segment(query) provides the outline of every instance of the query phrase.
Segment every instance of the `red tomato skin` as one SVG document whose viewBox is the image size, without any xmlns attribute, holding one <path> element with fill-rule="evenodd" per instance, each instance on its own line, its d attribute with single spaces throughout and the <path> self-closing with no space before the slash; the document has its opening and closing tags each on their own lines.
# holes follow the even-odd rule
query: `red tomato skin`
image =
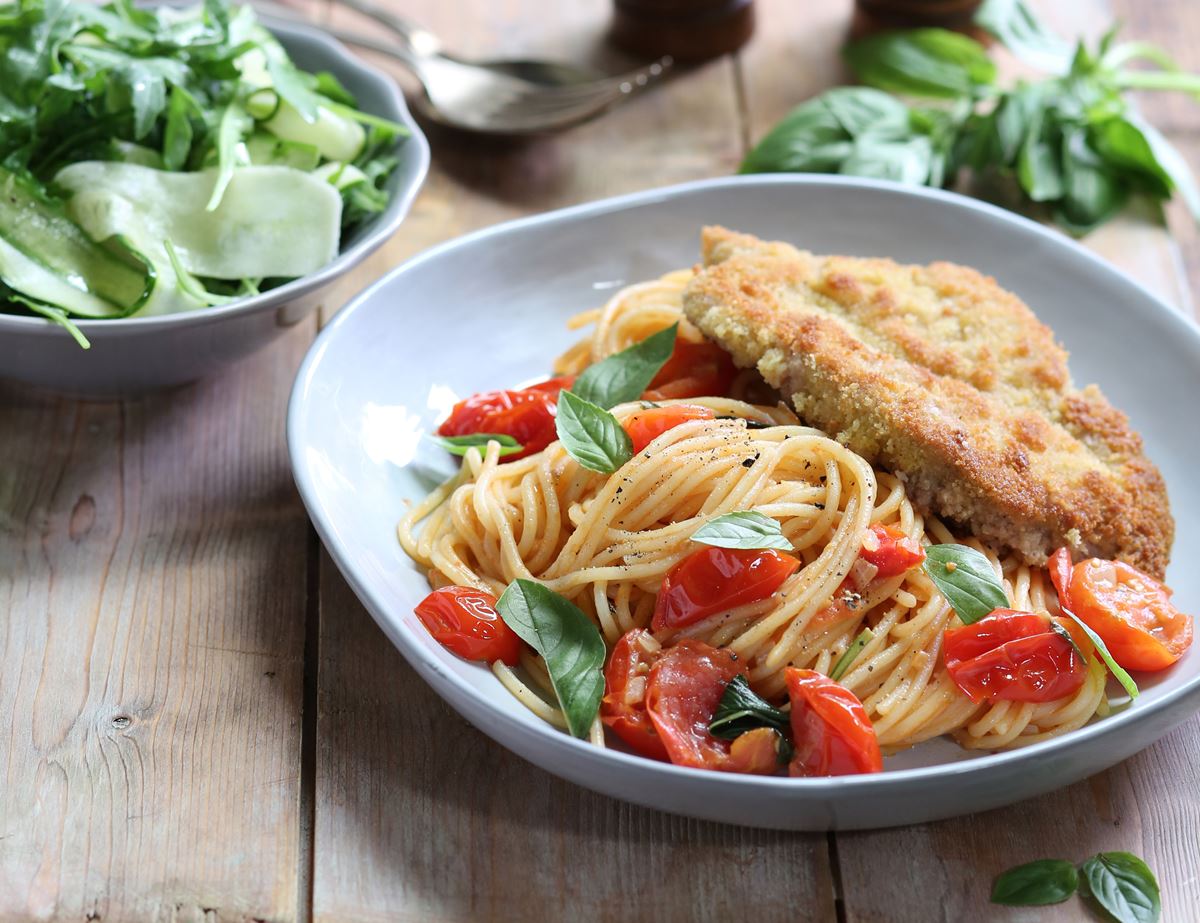
<svg viewBox="0 0 1200 923">
<path fill-rule="evenodd" d="M 641 755 L 664 761 L 669 759 L 667 751 L 646 711 L 644 694 L 636 703 L 626 702 L 626 690 L 630 680 L 640 675 L 645 675 L 654 656 L 646 657 L 639 645 L 639 639 L 649 634 L 643 629 L 634 629 L 622 636 L 614 647 L 605 670 L 605 694 L 601 701 L 601 719 L 618 737 Z"/>
<path fill-rule="evenodd" d="M 1061 547 L 1052 554 L 1048 560 L 1047 565 L 1051 581 L 1058 595 L 1060 608 L 1070 609 L 1070 602 L 1068 596 L 1068 591 L 1073 569 L 1071 553 L 1067 547 Z"/>
<path fill-rule="evenodd" d="M 974 702 L 993 700 L 1039 703 L 1057 700 L 1078 691 L 1086 679 L 1088 666 L 1069 641 L 1053 629 L 1049 617 L 1041 614 L 999 609 L 973 624 L 948 628 L 943 636 L 944 658 L 947 671 L 961 691 Z"/>
<path fill-rule="evenodd" d="M 1190 646 L 1193 638 L 1193 618 L 1179 611 L 1170 601 L 1171 591 L 1158 581 L 1127 563 L 1090 559 L 1075 565 L 1067 592 L 1072 612 L 1100 636 L 1119 665 L 1128 670 L 1155 671 L 1171 667 Z"/>
<path fill-rule="evenodd" d="M 502 461 L 516 460 L 540 451 L 557 439 L 555 424 L 555 413 L 558 394 L 562 389 L 571 385 L 573 378 L 559 377 L 519 390 L 501 390 L 479 393 L 456 404 L 447 420 L 442 423 L 437 432 L 443 436 L 458 436 L 479 433 L 509 434 L 523 446 L 523 451 L 503 457 Z"/>
<path fill-rule="evenodd" d="M 677 338 L 672 355 L 652 380 L 644 396 L 648 400 L 684 399 L 705 396 L 726 396 L 738 371 L 729 354 L 717 345 L 707 341 L 693 342 Z"/>
<path fill-rule="evenodd" d="M 789 766 L 790 776 L 823 777 L 882 772 L 882 757 L 877 738 L 864 706 L 851 691 L 828 677 L 815 671 L 787 667 L 785 674 L 791 707 L 791 726 L 795 751 Z"/>
<path fill-rule="evenodd" d="M 705 546 L 678 562 L 665 577 L 658 593 L 652 624 L 653 631 L 684 627 L 721 612 L 769 597 L 800 567 L 799 558 L 771 549 L 729 549 Z"/>
<path fill-rule="evenodd" d="M 860 557 L 877 568 L 876 578 L 888 578 L 897 576 L 921 565 L 925 558 L 925 552 L 919 543 L 900 530 L 889 526 L 877 524 L 870 527 L 879 544 L 878 548 L 870 550 L 864 547 L 860 553 Z"/>
<path fill-rule="evenodd" d="M 737 757 L 731 757 L 731 743 L 712 736 L 708 729 L 727 684 L 741 669 L 732 653 L 696 640 L 686 639 L 664 650 L 650 671 L 646 697 L 646 709 L 664 745 L 671 762 L 677 765 L 726 771 L 774 772 L 774 760 L 767 767 L 758 756 L 757 738 L 751 739 L 745 753 L 741 747 Z"/>
<path fill-rule="evenodd" d="M 511 667 L 519 662 L 522 641 L 502 619 L 496 609 L 497 598 L 490 594 L 471 587 L 447 586 L 432 592 L 416 607 L 415 612 L 432 636 L 448 649 L 467 660 L 489 662 L 500 660 Z"/>
<path fill-rule="evenodd" d="M 635 455 L 641 452 L 658 436 L 683 423 L 695 420 L 709 420 L 715 418 L 715 413 L 709 408 L 697 405 L 683 404 L 649 408 L 635 413 L 625 420 L 624 427 L 633 444 L 633 451 Z"/>
</svg>

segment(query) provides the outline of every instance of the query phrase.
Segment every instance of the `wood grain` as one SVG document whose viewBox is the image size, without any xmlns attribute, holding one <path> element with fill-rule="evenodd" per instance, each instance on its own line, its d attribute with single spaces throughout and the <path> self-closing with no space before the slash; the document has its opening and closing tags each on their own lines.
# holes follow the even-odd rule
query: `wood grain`
<svg viewBox="0 0 1200 923">
<path fill-rule="evenodd" d="M 282 427 L 288 383 L 316 328 L 311 320 L 221 378 L 200 385 L 122 403 L 84 403 L 13 389 L 0 391 L 0 734 L 0 920 L 250 921 L 294 919 L 297 908 L 298 809 L 306 525 L 287 466 Z"/>
</svg>

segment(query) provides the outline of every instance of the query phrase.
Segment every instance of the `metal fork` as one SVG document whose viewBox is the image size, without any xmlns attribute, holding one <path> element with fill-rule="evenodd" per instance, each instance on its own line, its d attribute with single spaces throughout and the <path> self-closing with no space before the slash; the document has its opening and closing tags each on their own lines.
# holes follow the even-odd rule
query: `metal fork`
<svg viewBox="0 0 1200 923">
<path fill-rule="evenodd" d="M 607 78 L 590 69 L 544 61 L 520 60 L 465 62 L 440 51 L 440 43 L 433 34 L 366 0 L 346 0 L 347 5 L 379 22 L 397 35 L 397 42 L 328 25 L 320 28 L 342 41 L 393 57 L 413 72 L 425 89 L 428 113 L 440 122 L 472 131 L 499 134 L 534 134 L 562 129 L 594 117 L 660 78 L 673 64 L 668 57 L 622 75 Z M 291 11 L 271 2 L 254 3 L 263 13 L 292 21 L 306 21 Z"/>
</svg>

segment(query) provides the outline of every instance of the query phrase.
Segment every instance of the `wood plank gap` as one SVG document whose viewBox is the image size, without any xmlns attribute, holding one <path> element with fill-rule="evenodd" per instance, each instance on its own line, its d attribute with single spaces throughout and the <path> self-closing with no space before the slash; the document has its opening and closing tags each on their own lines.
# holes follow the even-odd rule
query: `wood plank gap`
<svg viewBox="0 0 1200 923">
<path fill-rule="evenodd" d="M 838 855 L 837 832 L 831 830 L 826 833 L 829 869 L 832 883 L 834 910 L 836 923 L 846 923 L 847 919 L 843 890 L 842 874 Z"/>
<path fill-rule="evenodd" d="M 299 845 L 297 912 L 297 923 L 310 923 L 313 917 L 313 901 L 315 850 L 317 716 L 319 696 L 320 632 L 320 543 L 314 528 L 309 524 L 306 546 L 306 588 L 302 715 L 300 805 L 298 827 Z"/>
<path fill-rule="evenodd" d="M 735 52 L 730 55 L 733 79 L 735 103 L 738 119 L 738 134 L 741 145 L 741 159 L 744 159 L 751 149 L 751 140 L 750 119 L 747 88 L 741 52 Z"/>
</svg>

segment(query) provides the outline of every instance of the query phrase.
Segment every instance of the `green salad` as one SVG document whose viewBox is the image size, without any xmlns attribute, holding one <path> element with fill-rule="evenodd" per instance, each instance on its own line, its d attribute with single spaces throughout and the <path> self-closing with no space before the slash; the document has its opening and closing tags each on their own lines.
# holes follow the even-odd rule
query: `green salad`
<svg viewBox="0 0 1200 923">
<path fill-rule="evenodd" d="M 68 0 L 18 0 L 0 6 L 0 311 L 41 315 L 63 326 L 86 348 L 87 342 L 72 318 L 109 319 L 190 311 L 248 296 L 317 270 L 335 257 L 343 237 L 387 205 L 386 179 L 394 168 L 403 126 L 358 111 L 354 99 L 332 74 L 299 71 L 279 42 L 258 22 L 252 8 L 214 0 L 190 8 L 136 8 L 131 0 L 114 0 L 102 6 Z"/>
</svg>

